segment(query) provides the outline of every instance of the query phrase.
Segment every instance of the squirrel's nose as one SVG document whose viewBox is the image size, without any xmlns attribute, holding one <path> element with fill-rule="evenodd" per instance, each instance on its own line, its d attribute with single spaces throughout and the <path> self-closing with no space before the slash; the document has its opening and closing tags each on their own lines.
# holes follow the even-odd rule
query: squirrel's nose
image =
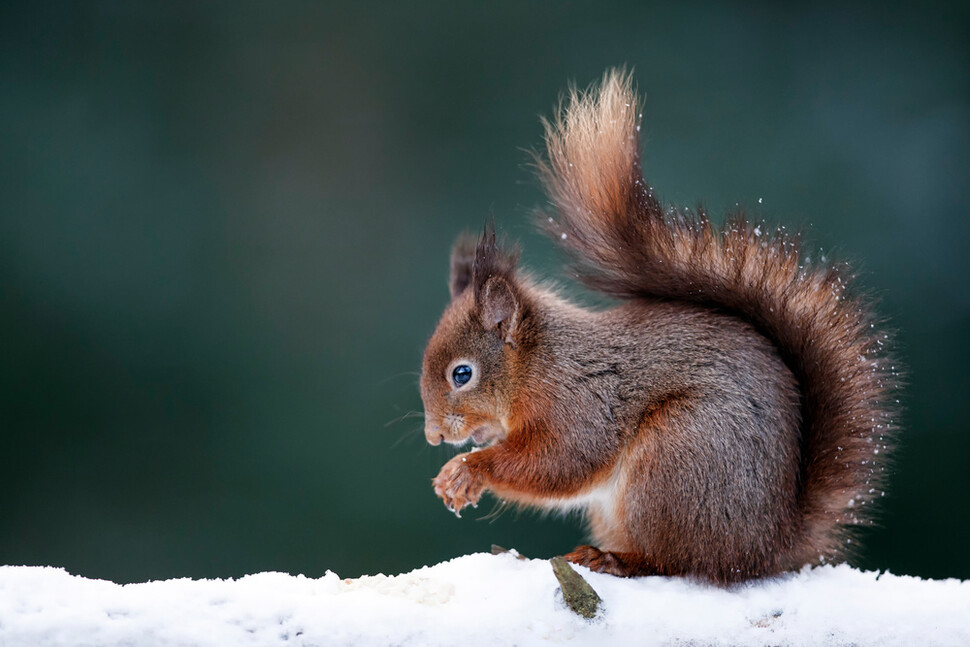
<svg viewBox="0 0 970 647">
<path fill-rule="evenodd" d="M 440 431 L 440 426 L 428 423 L 425 428 L 425 435 L 428 443 L 434 446 L 441 444 L 444 440 L 444 436 Z"/>
</svg>

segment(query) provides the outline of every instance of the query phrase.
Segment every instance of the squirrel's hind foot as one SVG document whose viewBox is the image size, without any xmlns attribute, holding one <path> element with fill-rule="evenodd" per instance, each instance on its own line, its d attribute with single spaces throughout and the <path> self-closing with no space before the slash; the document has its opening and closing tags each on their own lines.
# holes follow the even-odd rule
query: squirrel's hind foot
<svg viewBox="0 0 970 647">
<path fill-rule="evenodd" d="M 591 545 L 584 545 L 577 548 L 564 556 L 567 561 L 584 566 L 595 572 L 605 573 L 620 577 L 629 577 L 662 574 L 660 570 L 648 556 L 633 552 L 605 552 Z"/>
</svg>

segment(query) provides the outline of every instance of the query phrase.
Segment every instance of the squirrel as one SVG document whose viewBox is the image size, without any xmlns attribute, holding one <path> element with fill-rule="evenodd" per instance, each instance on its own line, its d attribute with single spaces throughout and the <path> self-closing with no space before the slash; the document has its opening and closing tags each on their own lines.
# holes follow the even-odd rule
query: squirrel
<svg viewBox="0 0 970 647">
<path fill-rule="evenodd" d="M 540 225 L 574 258 L 576 275 L 588 287 L 614 298 L 619 304 L 599 311 L 580 307 L 518 269 L 518 250 L 497 242 L 493 225 L 477 240 L 465 234 L 454 246 L 450 261 L 450 302 L 426 347 L 420 380 L 427 442 L 479 445 L 447 462 L 433 481 L 434 491 L 456 515 L 465 505 L 476 505 L 485 490 L 516 504 L 584 514 L 594 545 L 581 546 L 564 556 L 571 562 L 618 576 L 684 576 L 725 585 L 848 558 L 854 550 L 855 528 L 872 523 L 872 503 L 881 496 L 895 428 L 890 397 L 900 381 L 869 299 L 848 289 L 852 279 L 844 264 L 812 263 L 799 252 L 799 237 L 748 222 L 739 211 L 717 228 L 702 209 L 690 210 L 662 205 L 642 176 L 639 149 L 639 101 L 629 71 L 608 70 L 600 83 L 586 90 L 570 89 L 552 120 L 543 119 L 546 153 L 535 153 L 535 167 L 554 211 L 539 214 Z"/>
</svg>

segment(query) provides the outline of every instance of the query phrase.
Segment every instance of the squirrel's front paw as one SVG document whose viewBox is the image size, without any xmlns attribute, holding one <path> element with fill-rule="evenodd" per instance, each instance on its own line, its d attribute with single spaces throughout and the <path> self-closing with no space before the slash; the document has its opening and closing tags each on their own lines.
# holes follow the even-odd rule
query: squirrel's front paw
<svg viewBox="0 0 970 647">
<path fill-rule="evenodd" d="M 447 508 L 460 517 L 460 510 L 467 505 L 476 506 L 485 488 L 484 484 L 468 466 L 467 461 L 469 454 L 465 453 L 456 456 L 443 466 L 437 477 L 433 481 L 434 490 L 437 496 L 442 499 Z"/>
</svg>

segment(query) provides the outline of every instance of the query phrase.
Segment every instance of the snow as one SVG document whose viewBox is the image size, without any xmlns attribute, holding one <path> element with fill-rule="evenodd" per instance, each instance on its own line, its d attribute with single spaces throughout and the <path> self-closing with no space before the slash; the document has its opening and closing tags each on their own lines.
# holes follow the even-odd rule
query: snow
<svg viewBox="0 0 970 647">
<path fill-rule="evenodd" d="M 0 566 L 0 645 L 7 647 L 158 645 L 163 646 L 286 645 L 539 645 L 659 644 L 970 645 L 970 581 L 932 580 L 859 571 L 846 566 L 824 566 L 727 590 L 674 578 L 651 577 L 627 580 L 578 569 L 605 602 L 599 617 L 587 622 L 567 609 L 549 563 L 544 560 L 517 560 L 513 554 L 474 554 L 393 577 L 378 575 L 344 581 L 331 571 L 319 579 L 263 572 L 236 580 L 173 580 L 124 585 L 70 575 L 61 568 Z"/>
</svg>

